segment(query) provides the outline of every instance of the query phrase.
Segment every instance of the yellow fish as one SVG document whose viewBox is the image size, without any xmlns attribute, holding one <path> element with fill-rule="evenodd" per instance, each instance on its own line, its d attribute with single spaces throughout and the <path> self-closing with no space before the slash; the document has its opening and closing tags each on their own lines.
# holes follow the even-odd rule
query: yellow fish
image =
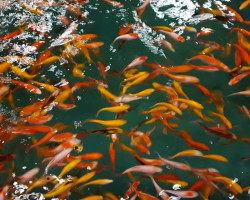
<svg viewBox="0 0 250 200">
<path fill-rule="evenodd" d="M 97 88 L 99 92 L 103 95 L 108 99 L 109 99 L 113 100 L 117 98 L 118 97 L 112 94 L 107 90 L 103 87 L 99 86 Z"/>
<path fill-rule="evenodd" d="M 86 174 L 81 177 L 77 180 L 76 181 L 75 183 L 76 185 L 81 183 L 86 182 L 92 178 L 94 175 L 95 177 L 96 172 L 94 171 L 91 172 Z"/>
<path fill-rule="evenodd" d="M 186 104 L 193 108 L 200 109 L 204 109 L 204 107 L 199 103 L 192 100 L 179 98 L 178 99 L 174 99 L 169 101 L 171 103 L 176 101 L 185 103 Z"/>
<path fill-rule="evenodd" d="M 96 117 L 98 116 L 100 112 L 104 111 L 115 112 L 117 113 L 125 111 L 129 109 L 130 107 L 131 106 L 125 104 L 121 106 L 116 106 L 103 108 L 98 111 Z"/>
<path fill-rule="evenodd" d="M 181 115 L 182 115 L 182 111 L 180 109 L 173 105 L 168 103 L 162 102 L 160 102 L 154 105 L 155 107 L 156 105 L 159 106 L 165 106 L 171 110 L 172 110 L 177 113 Z"/>
<path fill-rule="evenodd" d="M 113 182 L 113 180 L 111 179 L 96 179 L 98 180 L 94 180 L 83 185 L 84 187 L 88 185 L 105 185 Z"/>
<path fill-rule="evenodd" d="M 149 88 L 150 89 L 146 89 L 142 91 L 135 94 L 129 94 L 129 96 L 137 96 L 142 97 L 150 95 L 155 91 L 155 89 Z"/>
<path fill-rule="evenodd" d="M 0 74 L 1 74 L 8 70 L 9 68 L 12 64 L 7 61 L 4 61 L 4 62 L 0 64 Z"/>
<path fill-rule="evenodd" d="M 114 120 L 110 120 L 104 121 L 106 120 L 100 120 L 91 119 L 87 120 L 83 123 L 89 122 L 98 123 L 106 126 L 113 127 L 118 127 L 123 125 L 127 123 L 127 121 L 125 120 L 120 119 Z"/>
<path fill-rule="evenodd" d="M 33 83 L 38 85 L 42 87 L 46 90 L 52 93 L 56 91 L 56 90 L 60 90 L 58 88 L 49 84 L 45 83 L 43 83 L 31 80 L 31 81 L 28 82 Z"/>
<path fill-rule="evenodd" d="M 63 168 L 61 172 L 58 176 L 59 179 L 63 177 L 63 175 L 64 175 L 71 170 L 78 164 L 81 162 L 81 159 L 76 159 L 74 160 L 69 163 Z"/>
<path fill-rule="evenodd" d="M 34 78 L 39 74 L 31 75 L 24 71 L 20 68 L 16 66 L 12 66 L 14 65 L 10 66 L 11 70 L 18 76 L 23 77 L 21 78 L 32 79 Z"/>
<path fill-rule="evenodd" d="M 102 200 L 103 198 L 103 196 L 99 195 L 93 195 L 86 197 L 79 200 Z"/>
<path fill-rule="evenodd" d="M 220 155 L 212 154 L 208 154 L 210 155 L 203 155 L 199 157 L 201 157 L 211 159 L 218 161 L 225 162 L 229 162 L 227 161 L 229 160 L 224 157 Z"/>
</svg>

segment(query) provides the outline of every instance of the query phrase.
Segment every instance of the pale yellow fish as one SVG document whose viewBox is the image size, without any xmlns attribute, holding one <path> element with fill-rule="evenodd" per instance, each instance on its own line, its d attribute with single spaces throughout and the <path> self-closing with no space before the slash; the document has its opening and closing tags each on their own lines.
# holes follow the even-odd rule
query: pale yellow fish
<svg viewBox="0 0 250 200">
<path fill-rule="evenodd" d="M 174 80 L 173 83 L 173 85 L 178 94 L 182 95 L 184 98 L 189 99 L 187 95 L 185 94 L 183 90 L 180 82 Z"/>
<path fill-rule="evenodd" d="M 87 120 L 83 123 L 90 122 L 97 123 L 110 127 L 118 127 L 123 125 L 127 123 L 127 121 L 122 119 L 112 120 L 101 120 L 89 119 Z"/>
<path fill-rule="evenodd" d="M 94 180 L 83 185 L 84 187 L 88 185 L 105 185 L 113 182 L 113 180 L 111 179 L 96 179 L 98 180 Z"/>
<path fill-rule="evenodd" d="M 217 177 L 215 177 L 211 180 L 217 180 L 221 181 L 226 184 L 230 187 L 231 187 L 237 192 L 241 194 L 243 191 L 240 185 L 236 182 L 227 177 L 219 176 Z"/>
<path fill-rule="evenodd" d="M 62 170 L 58 176 L 59 179 L 64 176 L 67 172 L 71 171 L 75 166 L 81 162 L 81 159 L 76 159 L 72 161 L 65 166 Z"/>
<path fill-rule="evenodd" d="M 76 185 L 81 183 L 86 182 L 92 178 L 94 175 L 95 177 L 96 172 L 94 171 L 91 172 L 86 174 L 79 178 L 75 183 Z"/>
<path fill-rule="evenodd" d="M 178 99 L 174 99 L 169 101 L 171 103 L 176 101 L 185 103 L 186 104 L 193 108 L 202 109 L 204 109 L 204 107 L 199 103 L 192 100 L 179 98 Z"/>
<path fill-rule="evenodd" d="M 182 151 L 176 154 L 169 159 L 171 159 L 181 156 L 202 156 L 203 155 L 202 152 L 201 152 L 197 150 L 185 150 L 183 151 Z"/>
<path fill-rule="evenodd" d="M 220 155 L 212 154 L 208 154 L 210 155 L 203 155 L 199 157 L 201 157 L 214 160 L 222 162 L 228 162 L 228 159 Z"/>
<path fill-rule="evenodd" d="M 162 102 L 158 102 L 160 103 L 157 103 L 153 106 L 165 106 L 171 110 L 181 115 L 182 115 L 182 111 L 180 109 L 173 105 L 168 103 Z"/>
<path fill-rule="evenodd" d="M 31 80 L 28 82 L 36 84 L 42 87 L 46 90 L 52 93 L 56 91 L 56 90 L 60 90 L 58 88 L 52 85 L 45 83 L 38 82 L 36 81 Z"/>
<path fill-rule="evenodd" d="M 133 94 L 129 94 L 129 96 L 137 96 L 142 97 L 147 96 L 152 94 L 155 90 L 151 88 L 147 89 L 146 89 L 140 92 Z"/>
<path fill-rule="evenodd" d="M 98 116 L 100 112 L 105 111 L 113 112 L 117 113 L 125 111 L 129 109 L 131 107 L 129 105 L 123 104 L 125 105 L 118 106 L 108 107 L 100 109 L 97 113 L 96 118 Z"/>
<path fill-rule="evenodd" d="M 227 127 L 227 128 L 231 129 L 232 127 L 232 125 L 230 121 L 223 115 L 218 113 L 212 112 L 210 112 L 210 116 L 211 115 L 218 117 Z"/>
<path fill-rule="evenodd" d="M 103 87 L 99 86 L 97 88 L 99 92 L 103 95 L 108 99 L 109 99 L 113 100 L 117 98 L 118 97 L 112 94 L 107 90 Z"/>
<path fill-rule="evenodd" d="M 93 195 L 86 197 L 79 200 L 102 200 L 103 198 L 103 196 L 99 195 Z"/>
<path fill-rule="evenodd" d="M 17 76 L 28 79 L 32 79 L 34 78 L 39 74 L 30 75 L 30 74 L 26 72 L 22 69 L 16 66 L 12 66 L 14 65 L 10 66 L 11 69 Z"/>
</svg>

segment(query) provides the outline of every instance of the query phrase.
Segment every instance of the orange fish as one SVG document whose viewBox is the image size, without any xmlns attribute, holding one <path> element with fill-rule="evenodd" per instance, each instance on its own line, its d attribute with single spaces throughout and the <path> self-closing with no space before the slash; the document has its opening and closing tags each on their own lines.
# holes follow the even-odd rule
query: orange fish
<svg viewBox="0 0 250 200">
<path fill-rule="evenodd" d="M 199 81 L 199 79 L 193 76 L 183 75 L 175 75 L 171 74 L 168 72 L 164 71 L 163 73 L 169 77 L 170 78 L 177 81 L 184 83 L 198 83 Z"/>
<path fill-rule="evenodd" d="M 49 115 L 45 116 L 33 117 L 21 118 L 21 121 L 28 122 L 32 124 L 43 124 L 51 120 L 53 116 L 54 115 Z"/>
<path fill-rule="evenodd" d="M 214 97 L 210 91 L 206 88 L 200 84 L 195 84 L 195 88 L 196 87 L 204 94 L 210 98 L 210 102 L 214 100 Z"/>
<path fill-rule="evenodd" d="M 37 142 L 28 148 L 27 151 L 28 152 L 33 148 L 45 143 L 49 141 L 57 132 L 58 131 L 53 131 L 49 132 L 42 138 Z"/>
<path fill-rule="evenodd" d="M 21 34 L 21 31 L 17 30 L 4 36 L 0 37 L 0 41 L 11 39 L 15 37 L 16 36 Z"/>
<path fill-rule="evenodd" d="M 231 86 L 236 84 L 244 78 L 248 76 L 250 76 L 250 72 L 247 72 L 240 74 L 236 76 L 232 79 L 230 80 L 228 84 Z"/>
<path fill-rule="evenodd" d="M 16 85 L 21 86 L 28 90 L 28 91 L 36 94 L 40 94 L 42 93 L 40 89 L 31 84 L 15 80 L 11 80 L 12 83 Z"/>
<path fill-rule="evenodd" d="M 223 63 L 213 57 L 205 55 L 198 55 L 196 56 L 195 56 L 189 59 L 188 61 L 194 60 L 198 60 L 197 59 L 202 61 L 208 64 L 212 65 L 221 69 L 224 71 L 228 72 L 229 71 L 231 70 Z"/>
<path fill-rule="evenodd" d="M 114 147 L 114 143 L 112 142 L 110 145 L 109 149 L 109 153 L 112 166 L 113 171 L 115 171 L 115 155 L 116 155 Z"/>
</svg>

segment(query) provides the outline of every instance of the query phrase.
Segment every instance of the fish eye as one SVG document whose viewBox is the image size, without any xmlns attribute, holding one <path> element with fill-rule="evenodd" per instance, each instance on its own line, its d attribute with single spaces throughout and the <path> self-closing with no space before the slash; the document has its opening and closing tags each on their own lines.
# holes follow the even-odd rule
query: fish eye
<svg viewBox="0 0 250 200">
<path fill-rule="evenodd" d="M 74 149 L 77 153 L 79 153 L 83 150 L 83 146 L 81 145 L 76 145 L 75 144 Z"/>
</svg>

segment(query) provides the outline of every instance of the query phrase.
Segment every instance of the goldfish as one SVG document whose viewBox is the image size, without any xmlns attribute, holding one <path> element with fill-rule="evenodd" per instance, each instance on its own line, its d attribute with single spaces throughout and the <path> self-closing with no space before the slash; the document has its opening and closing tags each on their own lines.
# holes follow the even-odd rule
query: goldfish
<svg viewBox="0 0 250 200">
<path fill-rule="evenodd" d="M 130 34 L 126 34 L 119 36 L 116 38 L 115 39 L 113 42 L 113 45 L 116 41 L 121 40 L 133 40 L 138 38 L 140 36 L 136 33 L 132 33 Z"/>
<path fill-rule="evenodd" d="M 204 107 L 199 103 L 192 100 L 187 99 L 183 99 L 179 98 L 178 99 L 174 99 L 169 101 L 171 103 L 175 101 L 182 102 L 188 105 L 193 108 L 200 109 L 204 109 Z"/>
<path fill-rule="evenodd" d="M 138 172 L 146 174 L 152 174 L 162 172 L 162 169 L 161 168 L 149 165 L 137 165 L 139 166 L 135 166 L 128 169 L 123 172 L 122 175 L 129 172 Z"/>
<path fill-rule="evenodd" d="M 233 86 L 231 85 L 235 85 L 244 78 L 250 75 L 250 72 L 245 72 L 243 73 L 238 75 L 233 78 L 229 81 L 228 85 Z"/>
<path fill-rule="evenodd" d="M 109 152 L 111 163 L 113 171 L 115 171 L 115 155 L 116 155 L 114 147 L 114 143 L 112 143 L 114 142 L 110 143 Z"/>
<path fill-rule="evenodd" d="M 108 99 L 114 100 L 118 97 L 112 94 L 107 90 L 103 87 L 99 86 L 97 88 L 99 92 L 103 95 Z"/>
<path fill-rule="evenodd" d="M 101 0 L 104 1 L 110 4 L 115 7 L 123 7 L 125 6 L 121 3 L 113 0 Z"/>
<path fill-rule="evenodd" d="M 0 37 L 0 41 L 7 40 L 11 39 L 21 34 L 21 31 L 19 30 L 15 30 L 17 31 L 14 31 L 10 33 L 7 34 L 7 35 Z"/>
<path fill-rule="evenodd" d="M 27 79 L 32 79 L 34 78 L 39 74 L 31 75 L 24 71 L 20 68 L 16 66 L 12 66 L 14 65 L 10 66 L 10 68 L 16 75 Z"/>
<path fill-rule="evenodd" d="M 103 120 L 99 120 L 89 119 L 87 121 L 86 119 L 84 123 L 89 122 L 98 123 L 106 126 L 113 127 L 118 127 L 123 125 L 127 123 L 126 120 L 119 119 L 115 120 L 105 120 L 107 121 Z"/>
<path fill-rule="evenodd" d="M 229 162 L 227 161 L 229 160 L 224 157 L 220 155 L 215 155 L 212 154 L 208 155 L 203 155 L 199 157 L 201 157 L 215 160 L 223 162 Z"/>
<path fill-rule="evenodd" d="M 250 1 L 248 0 L 244 1 L 240 6 L 239 9 L 241 10 L 247 7 L 250 3 Z"/>
<path fill-rule="evenodd" d="M 229 70 L 230 70 L 228 66 L 216 59 L 210 56 L 204 55 L 199 55 L 195 56 L 189 59 L 188 61 L 195 60 L 197 59 L 202 61 L 206 63 L 214 66 L 219 68 L 224 71 L 229 72 Z"/>
<path fill-rule="evenodd" d="M 123 74 L 124 72 L 125 71 L 129 69 L 138 65 L 140 65 L 144 63 L 148 58 L 147 56 L 143 56 L 139 57 L 134 60 L 126 67 L 124 69 L 122 72 Z"/>
<path fill-rule="evenodd" d="M 243 191 L 240 185 L 236 182 L 226 177 L 220 176 L 216 176 L 218 177 L 214 177 L 213 180 L 220 181 L 229 186 L 230 187 L 231 187 L 237 192 L 235 193 L 240 193 L 240 195 Z"/>
<path fill-rule="evenodd" d="M 186 142 L 187 142 L 190 147 L 194 147 L 194 148 L 203 150 L 208 151 L 211 149 L 206 145 L 202 143 L 198 142 L 192 140 L 192 138 L 187 131 L 181 130 L 180 133 L 181 131 L 181 136 L 185 141 Z"/>
<path fill-rule="evenodd" d="M 182 151 L 176 154 L 169 159 L 171 159 L 181 156 L 202 156 L 203 155 L 200 151 L 196 150 L 186 150 Z"/>
<path fill-rule="evenodd" d="M 95 171 L 91 171 L 93 172 L 90 172 L 84 175 L 78 179 L 76 180 L 75 185 L 86 182 L 91 179 L 91 178 L 95 176 L 96 172 Z"/>
<path fill-rule="evenodd" d="M 53 116 L 54 115 L 46 115 L 48 116 L 34 117 L 21 118 L 21 121 L 28 122 L 34 124 L 39 124 L 37 125 L 43 124 L 51 120 Z"/>
<path fill-rule="evenodd" d="M 173 46 L 170 42 L 166 41 L 167 40 L 160 39 L 159 42 L 161 44 L 166 48 L 172 51 L 173 52 L 175 52 L 175 50 Z"/>
<path fill-rule="evenodd" d="M 202 85 L 200 84 L 195 84 L 195 88 L 196 87 L 204 94 L 210 98 L 210 102 L 214 101 L 214 97 L 210 91 Z"/>
<path fill-rule="evenodd" d="M 129 94 L 129 96 L 143 97 L 146 96 L 151 95 L 155 90 L 150 88 L 148 89 L 146 89 L 140 92 L 133 94 Z"/>
<path fill-rule="evenodd" d="M 5 61 L 1 63 L 0 66 L 0 74 L 1 74 L 8 70 L 12 65 L 13 64 L 7 61 Z"/>
<path fill-rule="evenodd" d="M 58 162 L 59 162 L 65 158 L 73 149 L 72 148 L 69 148 L 65 149 L 52 158 L 48 164 L 45 169 L 45 174 L 47 174 L 49 169 L 53 166 Z"/>
<path fill-rule="evenodd" d="M 166 34 L 167 35 L 174 40 L 180 42 L 185 42 L 185 40 L 182 36 L 177 34 L 178 33 L 163 30 L 155 30 L 155 31 Z"/>
<path fill-rule="evenodd" d="M 94 185 L 105 185 L 113 182 L 113 180 L 111 179 L 97 179 L 95 180 L 94 180 L 83 185 L 83 186 Z"/>
<path fill-rule="evenodd" d="M 127 110 L 131 107 L 128 105 L 124 105 L 120 106 L 116 106 L 112 107 L 103 108 L 98 111 L 96 116 L 98 116 L 100 112 L 104 111 L 115 112 L 122 112 Z"/>
<path fill-rule="evenodd" d="M 48 91 L 52 93 L 56 91 L 56 90 L 60 90 L 58 88 L 52 85 L 45 83 L 38 82 L 33 80 L 31 80 L 28 82 L 36 84 L 42 87 Z"/>
<path fill-rule="evenodd" d="M 53 131 L 49 132 L 42 138 L 37 142 L 28 148 L 27 151 L 28 152 L 33 148 L 45 143 L 49 141 L 57 132 L 58 131 Z"/>
<path fill-rule="evenodd" d="M 153 106 L 165 106 L 171 110 L 177 113 L 178 114 L 182 115 L 182 111 L 177 107 L 169 103 L 160 102 L 158 103 L 157 103 Z"/>
<path fill-rule="evenodd" d="M 81 162 L 81 159 L 76 159 L 72 161 L 65 166 L 57 177 L 60 179 L 64 175 L 71 170 L 78 164 Z"/>
<path fill-rule="evenodd" d="M 226 125 L 228 129 L 231 129 L 232 127 L 232 125 L 230 121 L 223 115 L 218 113 L 213 112 L 209 112 L 211 113 L 209 114 L 217 117 Z"/>
<path fill-rule="evenodd" d="M 103 200 L 103 196 L 101 195 L 93 195 L 83 198 L 79 199 L 81 200 Z"/>
<path fill-rule="evenodd" d="M 198 83 L 199 81 L 199 79 L 195 77 L 186 75 L 174 75 L 168 72 L 164 71 L 163 73 L 172 79 L 183 83 Z"/>
</svg>

